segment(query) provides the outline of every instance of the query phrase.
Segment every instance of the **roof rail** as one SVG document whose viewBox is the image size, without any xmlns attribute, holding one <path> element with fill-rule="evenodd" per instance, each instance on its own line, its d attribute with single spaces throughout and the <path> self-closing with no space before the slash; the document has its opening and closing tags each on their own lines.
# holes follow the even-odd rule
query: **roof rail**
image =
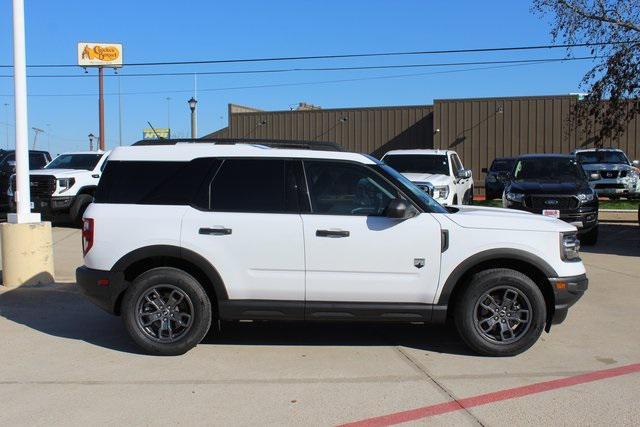
<svg viewBox="0 0 640 427">
<path fill-rule="evenodd" d="M 182 138 L 174 139 L 147 139 L 138 141 L 131 145 L 136 146 L 165 145 L 174 145 L 180 143 L 210 143 L 222 145 L 247 144 L 263 146 L 273 148 L 304 149 L 328 151 L 344 151 L 339 145 L 333 142 L 323 141 L 290 140 L 272 139 L 250 138 L 204 138 L 200 139 Z"/>
</svg>

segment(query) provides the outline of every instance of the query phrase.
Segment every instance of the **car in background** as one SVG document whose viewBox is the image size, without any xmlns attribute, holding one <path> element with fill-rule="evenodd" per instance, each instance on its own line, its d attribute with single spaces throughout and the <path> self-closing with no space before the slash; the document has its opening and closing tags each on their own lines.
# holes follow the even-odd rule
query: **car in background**
<svg viewBox="0 0 640 427">
<path fill-rule="evenodd" d="M 583 244 L 596 244 L 598 237 L 598 211 L 599 203 L 595 192 L 590 186 L 586 175 L 574 156 L 555 154 L 536 154 L 517 157 L 503 196 L 503 206 L 507 208 L 516 209 L 561 219 L 575 226 L 578 230 L 578 236 Z"/>
<path fill-rule="evenodd" d="M 494 159 L 489 169 L 483 167 L 482 172 L 486 174 L 485 181 L 485 197 L 487 200 L 496 199 L 502 197 L 505 185 L 509 180 L 509 174 L 512 170 L 514 165 L 515 159 L 514 157 L 503 157 Z"/>
<path fill-rule="evenodd" d="M 614 199 L 621 197 L 633 198 L 640 197 L 640 171 L 638 167 L 640 163 L 636 160 L 630 162 L 624 151 L 617 149 L 597 149 L 584 149 L 574 151 L 576 158 L 590 178 L 590 183 L 592 187 L 598 194 L 598 196 L 605 196 Z"/>
<path fill-rule="evenodd" d="M 465 169 L 456 152 L 449 150 L 420 149 L 412 150 L 395 150 L 387 152 L 382 158 L 382 162 L 390 166 L 403 175 L 421 189 L 426 192 L 442 205 L 472 204 L 473 198 L 473 185 L 472 170 Z"/>
<path fill-rule="evenodd" d="M 33 212 L 39 212 L 46 218 L 53 220 L 63 216 L 69 218 L 73 224 L 81 224 L 83 213 L 92 201 L 109 152 L 105 151 L 87 151 L 85 152 L 73 152 L 61 154 L 42 169 L 30 172 L 30 181 L 32 208 Z M 15 175 L 11 181 L 9 195 L 13 194 Z"/>
<path fill-rule="evenodd" d="M 0 150 L 0 210 L 4 212 L 8 211 L 10 206 L 10 198 L 8 194 L 8 190 L 10 185 L 10 178 L 15 172 L 15 150 Z M 29 150 L 28 156 L 29 158 L 29 170 L 35 170 L 40 169 L 51 161 L 51 156 L 47 151 Z"/>
</svg>

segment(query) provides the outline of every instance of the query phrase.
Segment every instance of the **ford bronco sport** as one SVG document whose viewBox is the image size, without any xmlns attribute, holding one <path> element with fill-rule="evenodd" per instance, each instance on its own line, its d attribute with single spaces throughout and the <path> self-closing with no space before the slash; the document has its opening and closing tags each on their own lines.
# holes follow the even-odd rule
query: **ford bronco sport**
<svg viewBox="0 0 640 427">
<path fill-rule="evenodd" d="M 109 158 L 92 203 L 85 212 L 82 239 L 85 265 L 76 270 L 77 282 L 83 293 L 100 307 L 123 318 L 125 328 L 135 342 L 150 354 L 179 355 L 196 346 L 218 320 L 274 320 L 401 322 L 443 323 L 452 317 L 464 341 L 480 354 L 501 356 L 518 354 L 533 345 L 543 331 L 564 320 L 570 307 L 587 290 L 587 278 L 579 254 L 575 227 L 557 219 L 511 210 L 468 206 L 445 209 L 394 169 L 366 155 L 345 152 L 271 148 L 249 144 L 183 144 L 115 148 Z"/>
</svg>

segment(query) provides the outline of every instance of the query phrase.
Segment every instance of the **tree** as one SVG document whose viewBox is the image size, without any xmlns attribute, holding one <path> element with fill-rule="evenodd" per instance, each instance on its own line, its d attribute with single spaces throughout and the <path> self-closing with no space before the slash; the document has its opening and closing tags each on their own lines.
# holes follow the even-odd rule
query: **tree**
<svg viewBox="0 0 640 427">
<path fill-rule="evenodd" d="M 603 139 L 616 137 L 623 133 L 628 122 L 640 113 L 640 33 L 640 0 L 533 0 L 533 9 L 541 14 L 553 16 L 551 35 L 555 43 L 561 41 L 565 44 L 575 44 L 586 43 L 590 44 L 591 53 L 595 58 L 595 66 L 586 73 L 581 82 L 581 88 L 588 92 L 583 101 L 577 103 L 571 118 L 593 136 L 596 145 L 601 145 Z"/>
</svg>

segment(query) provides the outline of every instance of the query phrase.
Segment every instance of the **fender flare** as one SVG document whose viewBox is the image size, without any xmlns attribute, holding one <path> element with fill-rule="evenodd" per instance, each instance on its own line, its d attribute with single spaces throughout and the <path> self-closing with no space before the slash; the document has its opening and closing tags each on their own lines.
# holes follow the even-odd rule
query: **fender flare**
<svg viewBox="0 0 640 427">
<path fill-rule="evenodd" d="M 539 270 L 548 278 L 558 277 L 557 272 L 544 260 L 536 255 L 530 253 L 519 249 L 503 248 L 505 249 L 491 249 L 480 252 L 466 259 L 455 268 L 447 278 L 440 294 L 437 305 L 447 305 L 455 287 L 463 276 L 473 268 L 481 263 L 494 260 L 510 260 L 524 262 L 531 265 Z"/>
<path fill-rule="evenodd" d="M 127 268 L 137 262 L 148 258 L 161 257 L 168 257 L 183 260 L 194 265 L 204 273 L 211 283 L 218 302 L 228 300 L 228 293 L 220 275 L 216 269 L 210 262 L 200 255 L 195 252 L 188 249 L 170 245 L 153 245 L 136 249 L 123 256 L 115 263 L 111 269 L 112 272 L 120 272 L 124 273 Z"/>
</svg>

